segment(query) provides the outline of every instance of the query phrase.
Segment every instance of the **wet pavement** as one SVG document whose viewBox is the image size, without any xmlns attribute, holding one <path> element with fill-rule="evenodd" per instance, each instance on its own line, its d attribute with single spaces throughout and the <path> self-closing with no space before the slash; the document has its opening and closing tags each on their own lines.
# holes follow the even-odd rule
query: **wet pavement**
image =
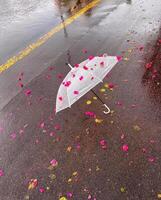
<svg viewBox="0 0 161 200">
<path fill-rule="evenodd" d="M 0 172 L 0 199 L 5 200 L 71 200 L 126 200 L 153 200 L 161 198 L 161 107 L 161 31 L 160 27 L 161 23 L 161 0 L 136 0 L 130 1 L 116 0 L 102 1 L 97 6 L 86 13 L 61 31 L 57 33 L 43 45 L 37 49 L 31 54 L 1 74 L 0 81 Z M 70 108 L 55 115 L 55 101 L 57 92 L 62 80 L 70 69 L 64 64 L 70 61 L 73 65 L 82 61 L 92 55 L 99 55 L 105 52 L 111 55 L 123 55 L 123 60 L 115 66 L 108 76 L 94 89 L 113 111 L 108 116 L 103 114 L 103 108 L 99 101 L 89 92 Z M 77 3 L 73 2 L 63 4 L 62 10 L 57 4 L 63 18 L 55 12 L 44 19 L 44 23 L 47 18 L 54 18 L 53 23 L 46 23 L 46 29 L 43 24 L 28 32 L 32 37 L 21 34 L 22 38 L 18 44 L 8 35 L 8 39 L 1 45 L 5 47 L 7 41 L 12 40 L 14 44 L 0 50 L 0 62 L 4 61 L 9 57 L 47 31 L 55 24 L 65 19 L 76 12 L 88 2 Z M 89 117 L 86 112 L 93 112 L 95 116 Z M 55 1 L 46 1 L 49 6 Z M 15 38 L 17 33 L 13 31 Z"/>
</svg>

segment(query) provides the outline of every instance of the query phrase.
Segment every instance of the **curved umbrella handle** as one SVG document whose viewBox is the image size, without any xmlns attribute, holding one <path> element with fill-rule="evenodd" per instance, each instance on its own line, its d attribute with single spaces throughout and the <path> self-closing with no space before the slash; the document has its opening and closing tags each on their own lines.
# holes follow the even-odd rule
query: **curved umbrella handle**
<svg viewBox="0 0 161 200">
<path fill-rule="evenodd" d="M 105 104 L 104 103 L 104 107 L 108 110 L 107 111 L 103 111 L 104 114 L 109 114 L 111 111 L 109 107 Z"/>
</svg>

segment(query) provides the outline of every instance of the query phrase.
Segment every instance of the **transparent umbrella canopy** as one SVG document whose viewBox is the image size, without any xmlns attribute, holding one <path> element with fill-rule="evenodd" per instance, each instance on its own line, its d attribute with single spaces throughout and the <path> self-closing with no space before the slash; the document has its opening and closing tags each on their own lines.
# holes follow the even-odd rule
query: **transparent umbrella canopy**
<svg viewBox="0 0 161 200">
<path fill-rule="evenodd" d="M 69 64 L 68 65 L 71 69 L 70 71 L 62 82 L 60 86 L 57 94 L 56 103 L 56 113 L 57 113 L 69 107 L 70 107 L 89 91 L 92 91 L 104 105 L 107 111 L 104 111 L 105 114 L 107 114 L 111 111 L 108 107 L 98 95 L 92 90 L 95 86 L 101 82 L 102 82 L 105 77 L 111 70 L 120 60 L 120 57 L 116 56 L 108 56 L 105 54 L 102 56 L 90 57 L 90 58 L 78 64 L 73 67 Z"/>
</svg>

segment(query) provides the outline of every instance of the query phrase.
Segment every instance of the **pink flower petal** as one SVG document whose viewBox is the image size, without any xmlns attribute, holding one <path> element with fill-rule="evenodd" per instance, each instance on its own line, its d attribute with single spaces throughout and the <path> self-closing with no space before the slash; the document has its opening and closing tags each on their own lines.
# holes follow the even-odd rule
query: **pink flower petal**
<svg viewBox="0 0 161 200">
<path fill-rule="evenodd" d="M 61 78 L 62 80 L 63 76 L 62 74 L 58 74 L 57 76 L 60 80 Z"/>
<path fill-rule="evenodd" d="M 77 95 L 79 94 L 79 91 L 74 91 L 74 94 Z"/>
<path fill-rule="evenodd" d="M 28 186 L 28 190 L 30 190 L 36 188 L 38 184 L 38 180 L 36 179 L 31 179 Z"/>
<path fill-rule="evenodd" d="M 84 77 L 82 76 L 81 75 L 79 79 L 80 81 L 83 80 Z"/>
<path fill-rule="evenodd" d="M 95 118 L 96 116 L 97 115 L 93 112 L 88 111 L 84 113 L 86 114 L 85 115 L 89 117 Z"/>
<path fill-rule="evenodd" d="M 58 165 L 58 161 L 55 159 L 54 159 L 50 161 L 50 164 L 54 167 L 56 167 Z"/>
<path fill-rule="evenodd" d="M 63 100 L 62 96 L 61 95 L 60 97 L 57 98 L 61 101 Z"/>
<path fill-rule="evenodd" d="M 64 83 L 64 86 L 69 87 L 71 85 L 71 81 L 68 81 Z"/>
<path fill-rule="evenodd" d="M 77 68 L 79 67 L 79 64 L 77 64 L 73 65 Z"/>
<path fill-rule="evenodd" d="M 104 62 L 103 61 L 99 63 L 101 64 L 99 65 L 104 66 Z"/>
<path fill-rule="evenodd" d="M 49 66 L 51 67 L 48 68 L 50 72 L 51 71 L 54 70 L 54 67 Z"/>
<path fill-rule="evenodd" d="M 22 82 L 19 82 L 18 84 L 22 89 L 23 87 L 24 86 Z"/>
<path fill-rule="evenodd" d="M 129 149 L 128 145 L 126 144 L 125 143 L 122 147 L 122 150 L 125 152 L 127 152 Z"/>
<path fill-rule="evenodd" d="M 87 53 L 87 50 L 85 49 L 82 50 L 83 53 Z"/>
<path fill-rule="evenodd" d="M 110 83 L 108 85 L 110 89 L 114 88 L 114 84 Z"/>
<path fill-rule="evenodd" d="M 141 51 L 145 48 L 142 46 L 140 46 L 139 49 Z"/>
<path fill-rule="evenodd" d="M 123 133 L 121 136 L 121 139 L 124 139 L 125 137 L 125 135 Z"/>
<path fill-rule="evenodd" d="M 42 128 L 43 129 L 45 125 L 45 123 L 43 122 L 40 123 L 40 128 Z"/>
<path fill-rule="evenodd" d="M 88 67 L 84 66 L 83 67 L 84 70 L 88 70 Z"/>
<path fill-rule="evenodd" d="M 0 133 L 4 132 L 3 131 L 3 129 L 0 125 Z"/>
<path fill-rule="evenodd" d="M 13 139 L 17 138 L 16 137 L 16 133 L 13 133 L 9 136 Z"/>
<path fill-rule="evenodd" d="M 102 141 L 101 139 L 99 143 L 102 149 L 107 149 L 107 144 L 106 140 L 102 139 Z"/>
<path fill-rule="evenodd" d="M 61 125 L 57 124 L 54 126 L 55 130 L 60 130 L 60 126 Z"/>
<path fill-rule="evenodd" d="M 42 187 L 40 188 L 39 189 L 40 193 L 44 193 L 45 191 L 46 190 Z"/>
<path fill-rule="evenodd" d="M 117 56 L 117 60 L 120 61 L 122 60 L 122 57 L 121 56 Z"/>
<path fill-rule="evenodd" d="M 71 192 L 67 192 L 67 197 L 71 198 L 73 195 Z"/>
<path fill-rule="evenodd" d="M 90 60 L 94 59 L 94 55 L 93 57 L 92 55 L 87 58 Z"/>
<path fill-rule="evenodd" d="M 30 91 L 32 90 L 28 89 L 24 91 L 24 92 L 26 96 L 30 96 L 32 92 Z"/>
<path fill-rule="evenodd" d="M 148 160 L 150 162 L 154 162 L 155 160 L 155 158 L 153 157 L 149 157 Z"/>
<path fill-rule="evenodd" d="M 147 63 L 145 67 L 147 68 L 145 69 L 150 69 L 152 67 L 153 63 L 152 62 L 148 62 L 150 63 Z"/>
<path fill-rule="evenodd" d="M 1 168 L 0 171 L 0 177 L 4 176 L 4 172 Z"/>
</svg>

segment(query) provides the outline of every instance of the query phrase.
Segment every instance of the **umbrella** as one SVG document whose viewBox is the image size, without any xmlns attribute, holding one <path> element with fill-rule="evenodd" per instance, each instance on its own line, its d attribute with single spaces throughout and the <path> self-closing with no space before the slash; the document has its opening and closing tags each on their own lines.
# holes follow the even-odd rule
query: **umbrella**
<svg viewBox="0 0 161 200">
<path fill-rule="evenodd" d="M 90 57 L 86 60 L 84 61 L 79 64 L 76 64 L 73 68 L 68 62 L 68 66 L 72 69 L 70 71 L 62 82 L 59 88 L 56 100 L 56 113 L 69 107 L 89 91 L 92 91 L 103 104 L 107 110 L 108 111 L 104 111 L 105 114 L 107 114 L 111 111 L 108 107 L 98 95 L 92 90 L 95 86 L 101 82 L 102 82 L 105 77 L 110 71 L 118 62 L 120 59 L 120 57 L 114 56 L 108 56 L 105 54 L 102 56 Z"/>
</svg>

